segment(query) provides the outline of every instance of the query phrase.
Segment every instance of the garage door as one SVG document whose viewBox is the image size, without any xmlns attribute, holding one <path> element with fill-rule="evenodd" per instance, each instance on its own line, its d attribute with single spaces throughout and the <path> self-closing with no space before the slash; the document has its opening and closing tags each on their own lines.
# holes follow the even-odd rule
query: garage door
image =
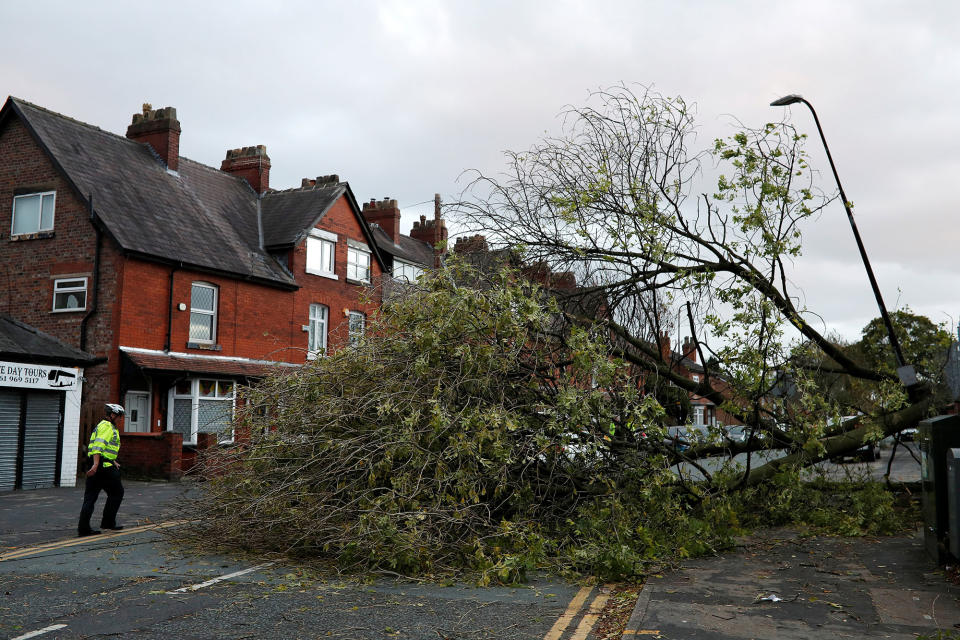
<svg viewBox="0 0 960 640">
<path fill-rule="evenodd" d="M 60 454 L 62 442 L 62 405 L 65 394 L 54 392 L 34 392 L 14 390 L 0 390 L 0 490 L 19 488 L 30 489 L 56 486 L 59 482 Z"/>
<path fill-rule="evenodd" d="M 0 490 L 9 490 L 15 488 L 19 445 L 19 438 L 21 411 L 21 400 L 22 394 L 19 392 L 0 389 Z"/>
<path fill-rule="evenodd" d="M 57 472 L 59 468 L 59 458 L 61 435 L 61 405 L 62 393 L 49 393 L 33 392 L 26 394 L 26 405 L 21 488 L 26 489 L 52 487 L 57 484 Z"/>
</svg>

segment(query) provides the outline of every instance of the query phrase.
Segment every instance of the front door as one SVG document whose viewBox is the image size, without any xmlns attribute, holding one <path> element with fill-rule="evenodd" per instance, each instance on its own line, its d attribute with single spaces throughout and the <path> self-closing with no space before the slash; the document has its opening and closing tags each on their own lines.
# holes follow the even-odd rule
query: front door
<svg viewBox="0 0 960 640">
<path fill-rule="evenodd" d="M 126 413 L 124 427 L 124 432 L 137 432 L 144 433 L 150 431 L 150 411 L 149 392 L 131 391 L 126 394 L 126 404 L 125 409 Z"/>
</svg>

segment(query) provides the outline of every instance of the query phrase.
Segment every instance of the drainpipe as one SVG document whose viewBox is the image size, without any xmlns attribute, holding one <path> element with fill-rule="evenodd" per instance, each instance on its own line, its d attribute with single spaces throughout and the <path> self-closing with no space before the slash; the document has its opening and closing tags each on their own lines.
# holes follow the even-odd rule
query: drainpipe
<svg viewBox="0 0 960 640">
<path fill-rule="evenodd" d="M 168 293 L 168 319 L 166 337 L 164 347 L 164 352 L 169 352 L 171 348 L 172 332 L 172 327 L 173 307 L 174 303 L 173 294 L 174 276 L 179 267 L 171 267 L 169 276 Z"/>
<path fill-rule="evenodd" d="M 80 343 L 79 347 L 81 351 L 86 351 L 87 339 L 87 326 L 90 319 L 96 312 L 98 308 L 98 299 L 100 275 L 100 267 L 103 231 L 97 222 L 93 204 L 93 198 L 92 194 L 88 194 L 88 204 L 90 219 L 96 233 L 96 243 L 92 289 L 91 304 L 90 308 L 81 321 L 80 330 Z"/>
</svg>

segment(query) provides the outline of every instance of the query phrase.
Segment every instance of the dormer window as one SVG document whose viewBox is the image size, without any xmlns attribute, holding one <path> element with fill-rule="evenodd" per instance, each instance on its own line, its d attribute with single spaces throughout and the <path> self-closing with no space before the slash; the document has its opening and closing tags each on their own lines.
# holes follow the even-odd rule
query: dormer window
<svg viewBox="0 0 960 640">
<path fill-rule="evenodd" d="M 337 237 L 335 234 L 318 229 L 312 229 L 306 241 L 306 272 L 312 274 L 330 278 L 337 279 L 335 272 L 335 257 Z"/>
<path fill-rule="evenodd" d="M 358 242 L 348 240 L 347 279 L 357 282 L 370 283 L 370 267 L 371 255 L 367 246 Z"/>
<path fill-rule="evenodd" d="M 14 196 L 11 235 L 21 235 L 53 230 L 54 224 L 55 191 L 43 192 Z"/>
</svg>

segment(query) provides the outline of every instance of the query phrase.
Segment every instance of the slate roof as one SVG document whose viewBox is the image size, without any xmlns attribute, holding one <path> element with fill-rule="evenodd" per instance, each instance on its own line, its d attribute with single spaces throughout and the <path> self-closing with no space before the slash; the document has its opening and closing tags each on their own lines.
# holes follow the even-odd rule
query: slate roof
<svg viewBox="0 0 960 640">
<path fill-rule="evenodd" d="M 371 224 L 370 228 L 375 242 L 380 251 L 389 255 L 394 258 L 398 258 L 404 261 L 424 266 L 432 269 L 434 265 L 434 252 L 430 244 L 402 234 L 398 236 L 398 242 L 394 243 L 387 233 L 378 224 Z"/>
<path fill-rule="evenodd" d="M 262 378 L 282 370 L 299 368 L 299 365 L 234 357 L 208 356 L 125 347 L 120 347 L 121 352 L 141 370 L 154 372 L 161 371 L 178 373 L 182 372 Z"/>
<path fill-rule="evenodd" d="M 297 288 L 296 280 L 268 250 L 293 247 L 322 216 L 339 196 L 347 194 L 369 240 L 369 232 L 346 182 L 318 188 L 271 192 L 261 198 L 261 217 L 258 221 L 258 197 L 244 179 L 180 156 L 178 173 L 172 173 L 148 146 L 78 121 L 11 96 L 0 112 L 0 125 L 14 112 L 23 120 L 84 200 L 92 194 L 95 214 L 118 244 L 131 254 L 240 277 L 285 288 Z M 375 258 L 382 264 L 381 257 L 374 248 Z"/>
<path fill-rule="evenodd" d="M 324 185 L 307 188 L 266 193 L 262 200 L 262 215 L 264 239 L 264 246 L 268 249 L 284 248 L 294 246 L 310 228 L 314 227 L 339 197 L 347 191 L 347 185 L 343 183 L 329 183 Z"/>
<path fill-rule="evenodd" d="M 19 361 L 66 365 L 87 366 L 93 364 L 101 360 L 95 356 L 75 348 L 57 339 L 5 314 L 0 314 L 0 359 L 21 362 Z"/>
</svg>

